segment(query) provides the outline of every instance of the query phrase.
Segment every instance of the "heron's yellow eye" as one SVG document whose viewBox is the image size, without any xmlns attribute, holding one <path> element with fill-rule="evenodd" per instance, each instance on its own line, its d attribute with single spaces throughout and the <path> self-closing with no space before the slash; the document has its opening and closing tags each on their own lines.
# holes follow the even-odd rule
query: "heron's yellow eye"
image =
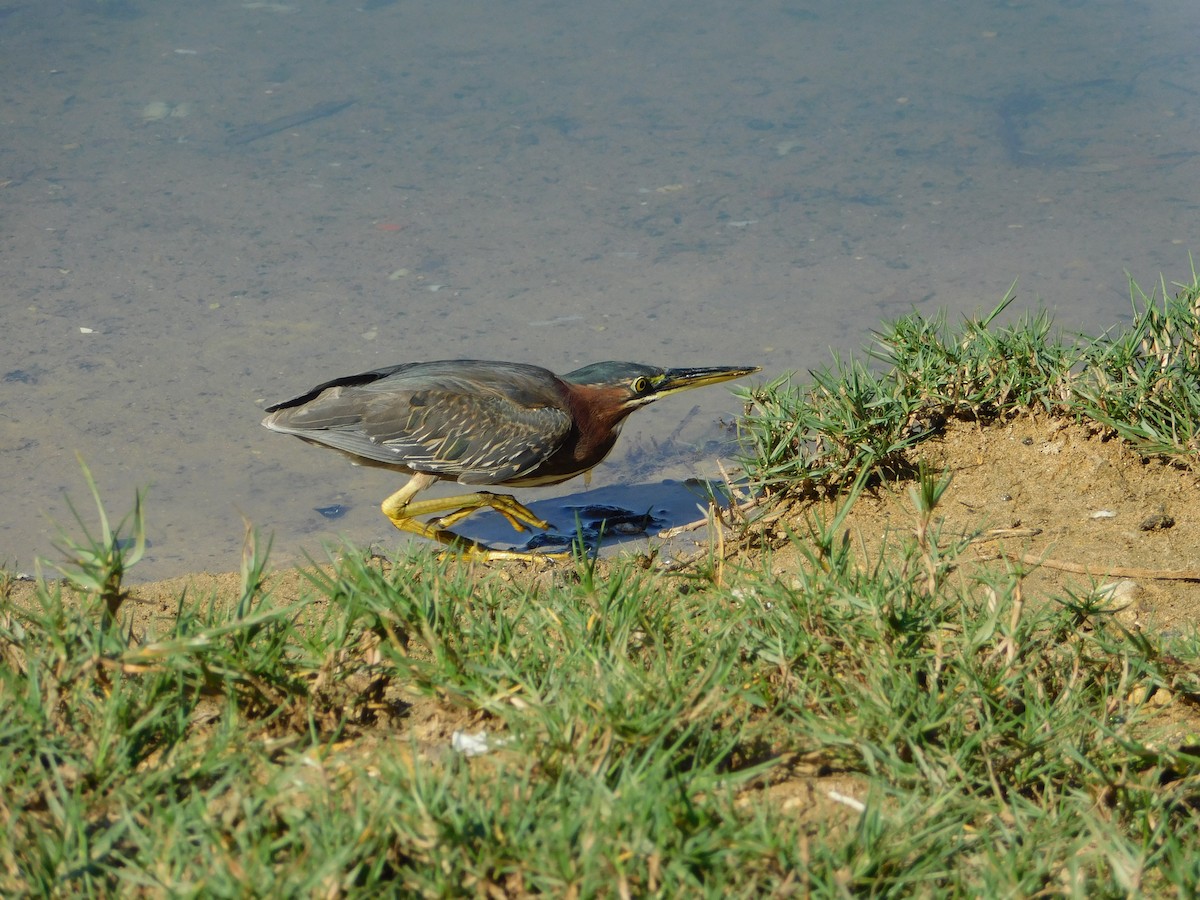
<svg viewBox="0 0 1200 900">
<path fill-rule="evenodd" d="M 636 394 L 642 394 L 649 388 L 649 380 L 645 377 L 637 377 L 631 385 L 632 391 Z"/>
</svg>

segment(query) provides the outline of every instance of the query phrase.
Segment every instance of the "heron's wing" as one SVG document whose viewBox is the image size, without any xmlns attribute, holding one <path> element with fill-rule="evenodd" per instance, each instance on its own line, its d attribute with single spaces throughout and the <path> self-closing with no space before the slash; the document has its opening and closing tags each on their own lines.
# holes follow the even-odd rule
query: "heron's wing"
<svg viewBox="0 0 1200 900">
<path fill-rule="evenodd" d="M 280 404 L 264 422 L 267 427 L 325 445 L 378 464 L 400 466 L 468 484 L 499 484 L 528 472 L 559 448 L 573 427 L 554 382 L 503 383 L 492 385 L 445 376 L 421 377 L 405 374 L 394 378 L 381 378 L 365 384 L 340 384 L 298 399 L 301 405 Z"/>
</svg>

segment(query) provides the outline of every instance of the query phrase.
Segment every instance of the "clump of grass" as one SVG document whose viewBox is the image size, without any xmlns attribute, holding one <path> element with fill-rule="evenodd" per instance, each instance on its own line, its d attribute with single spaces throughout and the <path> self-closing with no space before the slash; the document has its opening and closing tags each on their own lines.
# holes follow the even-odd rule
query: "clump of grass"
<svg viewBox="0 0 1200 900">
<path fill-rule="evenodd" d="M 61 540 L 67 559 L 62 583 L 37 582 L 29 602 L 0 599 L 0 774 L 6 786 L 0 813 L 7 834 L 0 842 L 0 893 L 49 893 L 115 884 L 111 872 L 121 867 L 138 833 L 155 827 L 155 808 L 171 809 L 180 790 L 186 794 L 194 779 L 223 781 L 228 750 L 257 733 L 278 733 L 282 727 L 308 729 L 296 697 L 303 678 L 289 652 L 293 610 L 268 605 L 259 576 L 265 563 L 248 535 L 246 576 L 242 598 L 229 609 L 215 601 L 190 603 L 184 594 L 164 634 L 135 630 L 123 577 L 146 547 L 140 495 L 135 502 L 131 539 L 111 527 L 92 477 L 84 466 L 85 479 L 99 509 L 99 533 Z M 258 727 L 244 731 L 218 726 L 209 745 L 194 743 L 197 719 L 234 725 L 256 720 Z"/>
<path fill-rule="evenodd" d="M 882 373 L 855 361 L 836 357 L 831 367 L 812 373 L 812 384 L 803 391 L 793 386 L 790 375 L 756 388 L 739 389 L 749 411 L 744 427 L 750 473 L 756 482 L 801 491 L 845 489 L 861 471 L 884 476 L 909 476 L 913 472 L 904 451 L 937 431 L 951 415 L 989 421 L 1007 409 L 1036 407 L 1059 412 L 1066 410 L 1079 351 L 1051 336 L 1052 320 L 1044 313 L 1023 317 L 1012 325 L 994 329 L 993 322 L 1015 299 L 1011 292 L 985 317 L 966 320 L 958 333 L 950 333 L 941 314 L 929 321 L 914 313 L 885 326 L 870 357 L 888 367 Z"/>
<path fill-rule="evenodd" d="M 812 385 L 803 390 L 793 384 L 792 376 L 784 376 L 755 388 L 737 390 L 751 412 L 742 431 L 748 454 L 747 467 L 756 483 L 806 492 L 822 489 L 844 489 L 860 471 L 908 471 L 903 451 L 919 439 L 920 434 L 909 430 L 908 423 L 921 404 L 908 402 L 907 398 L 858 361 L 836 359 L 832 367 L 812 373 Z"/>
<path fill-rule="evenodd" d="M 77 539 L 60 529 L 60 540 L 57 548 L 66 558 L 66 563 L 58 567 L 68 582 L 103 604 L 106 623 L 115 618 L 126 596 L 123 586 L 125 573 L 140 561 L 146 550 L 146 533 L 141 493 L 136 495 L 131 518 L 132 538 L 122 538 L 119 533 L 126 523 L 122 522 L 115 531 L 111 528 L 94 480 L 87 466 L 80 457 L 79 462 L 85 480 L 97 508 L 100 532 L 94 537 L 89 531 L 83 519 L 68 497 L 67 502 L 74 518 L 83 531 L 83 538 Z"/>
<path fill-rule="evenodd" d="M 1145 454 L 1169 457 L 1196 471 L 1200 470 L 1200 280 L 1193 266 L 1191 284 L 1176 285 L 1177 291 L 1169 297 L 1166 282 L 1160 280 L 1161 301 L 1144 293 L 1133 281 L 1130 286 L 1134 315 L 1132 327 L 1094 342 L 1086 352 L 1087 371 L 1075 390 L 1084 414 L 1103 424 Z"/>
<path fill-rule="evenodd" d="M 1079 358 L 1079 342 L 1066 343 L 1053 333 L 1052 318 L 1044 311 L 1022 315 L 1013 324 L 995 326 L 996 319 L 1015 301 L 1013 290 L 986 316 L 966 318 L 957 332 L 949 332 L 943 313 L 929 321 L 914 313 L 884 327 L 877 337 L 873 358 L 889 367 L 886 380 L 895 383 L 897 392 L 929 417 L 957 416 L 988 421 L 1005 409 L 1038 408 L 1051 412 L 1063 412 L 1071 396 L 1072 370 Z"/>
<path fill-rule="evenodd" d="M 1133 324 L 1113 336 L 1063 338 L 1054 332 L 1052 318 L 1044 311 L 1028 314 L 1003 327 L 995 322 L 1014 300 L 1012 290 L 987 316 L 967 319 L 952 332 L 941 314 L 928 320 L 915 313 L 882 327 L 870 356 L 883 370 L 835 357 L 832 366 L 813 373 L 808 387 L 798 389 L 789 375 L 756 387 L 735 389 L 748 405 L 743 427 L 748 472 L 756 483 L 775 490 L 806 493 L 844 491 L 862 471 L 874 477 L 912 477 L 908 449 L 936 432 L 952 417 L 988 422 L 1002 416 L 1036 411 L 1088 421 L 1127 441 L 1146 455 L 1162 457 L 1195 470 L 1200 466 L 1200 277 L 1193 268 L 1191 281 L 1169 298 L 1164 281 L 1161 302 L 1146 294 L 1130 279 Z"/>
</svg>

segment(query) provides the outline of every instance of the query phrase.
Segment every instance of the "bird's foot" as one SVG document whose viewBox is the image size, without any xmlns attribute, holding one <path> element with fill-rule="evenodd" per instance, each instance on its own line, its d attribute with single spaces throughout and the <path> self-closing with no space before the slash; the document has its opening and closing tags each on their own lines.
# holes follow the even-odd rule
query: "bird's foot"
<svg viewBox="0 0 1200 900">
<path fill-rule="evenodd" d="M 434 538 L 448 546 L 438 557 L 444 559 L 451 557 L 470 562 L 496 562 L 519 561 L 541 563 L 570 559 L 573 554 L 569 551 L 543 552 L 495 549 L 481 543 L 441 529 Z"/>
</svg>

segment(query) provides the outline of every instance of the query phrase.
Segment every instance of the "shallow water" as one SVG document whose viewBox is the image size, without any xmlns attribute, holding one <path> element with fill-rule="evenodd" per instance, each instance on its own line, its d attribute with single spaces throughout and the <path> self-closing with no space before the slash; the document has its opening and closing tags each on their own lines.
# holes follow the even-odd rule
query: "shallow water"
<svg viewBox="0 0 1200 900">
<path fill-rule="evenodd" d="M 0 4 L 0 260 L 3 266 L 0 379 L 0 560 L 27 570 L 37 555 L 53 557 L 54 521 L 71 522 L 65 494 L 90 516 L 76 452 L 88 462 L 115 516 L 145 487 L 152 546 L 139 577 L 236 568 L 244 517 L 274 536 L 277 561 L 337 538 L 396 543 L 377 506 L 398 479 L 260 429 L 260 408 L 335 376 L 419 358 L 490 357 L 534 362 L 563 371 L 606 357 L 676 365 L 761 364 L 767 376 L 824 365 L 831 350 L 859 350 L 881 320 L 911 311 L 986 312 L 1018 281 L 1017 314 L 1049 303 L 1063 326 L 1097 332 L 1128 318 L 1127 270 L 1145 285 L 1184 276 L 1196 245 L 1200 68 L 1193 51 L 1198 16 L 1193 3 L 1007 3 L 958 7 L 926 0 L 860 7 L 844 4 L 433 2 L 174 3 L 124 0 Z M 685 520 L 695 511 L 661 483 L 717 474 L 711 458 L 738 401 L 716 388 L 664 401 L 635 416 L 583 502 L 604 503 L 608 486 L 639 484 L 645 503 Z M 577 482 L 521 496 L 579 498 Z M 335 521 L 315 511 L 338 503 L 349 510 Z"/>
</svg>

